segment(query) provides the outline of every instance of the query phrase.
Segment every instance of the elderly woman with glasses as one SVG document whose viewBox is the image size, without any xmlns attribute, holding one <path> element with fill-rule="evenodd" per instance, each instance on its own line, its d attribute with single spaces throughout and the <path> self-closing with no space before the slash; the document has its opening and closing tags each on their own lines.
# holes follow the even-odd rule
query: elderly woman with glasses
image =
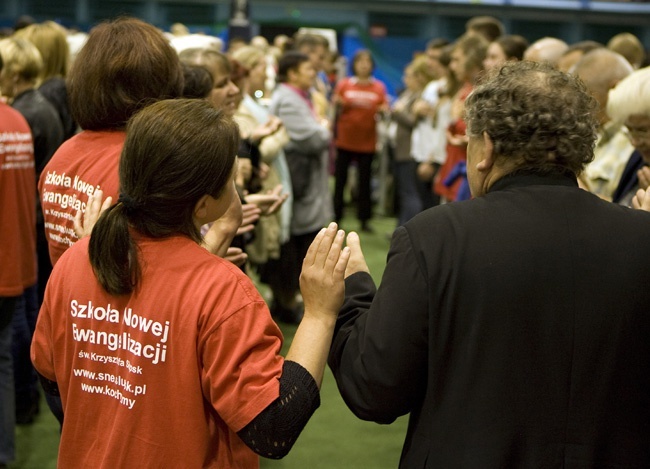
<svg viewBox="0 0 650 469">
<path fill-rule="evenodd" d="M 635 148 L 626 165 L 617 188 L 613 195 L 613 201 L 623 205 L 631 206 L 634 194 L 640 189 L 647 189 L 650 185 L 650 123 L 650 67 L 646 67 L 631 74 L 619 83 L 609 94 L 607 113 L 612 119 L 623 123 L 628 137 Z"/>
</svg>

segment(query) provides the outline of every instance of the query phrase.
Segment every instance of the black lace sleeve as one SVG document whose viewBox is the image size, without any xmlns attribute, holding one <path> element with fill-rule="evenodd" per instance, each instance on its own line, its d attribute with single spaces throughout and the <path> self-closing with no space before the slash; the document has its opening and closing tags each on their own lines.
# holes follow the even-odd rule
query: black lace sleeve
<svg viewBox="0 0 650 469">
<path fill-rule="evenodd" d="M 282 375 L 280 379 L 280 396 L 249 423 L 238 434 L 245 444 L 262 457 L 274 459 L 279 459 L 287 455 L 309 419 L 320 404 L 320 396 L 318 387 L 309 372 L 296 362 L 285 361 Z"/>
<path fill-rule="evenodd" d="M 49 380 L 39 373 L 37 372 L 38 377 L 44 391 L 47 404 L 53 414 L 62 426 L 64 416 L 61 398 L 57 382 Z"/>
<path fill-rule="evenodd" d="M 57 382 L 49 380 L 39 373 L 37 371 L 37 374 L 43 389 L 46 394 L 57 397 L 61 397 L 60 396 L 59 390 Z"/>
</svg>

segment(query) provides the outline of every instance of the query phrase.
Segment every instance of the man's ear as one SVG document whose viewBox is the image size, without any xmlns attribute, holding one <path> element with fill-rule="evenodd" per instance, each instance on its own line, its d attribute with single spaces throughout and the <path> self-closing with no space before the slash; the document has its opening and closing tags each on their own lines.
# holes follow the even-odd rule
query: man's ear
<svg viewBox="0 0 650 469">
<path fill-rule="evenodd" d="M 483 132 L 483 150 L 481 158 L 479 162 L 476 167 L 480 171 L 487 171 L 491 169 L 494 164 L 494 146 L 493 142 L 487 132 Z"/>
<path fill-rule="evenodd" d="M 208 209 L 207 204 L 209 195 L 206 194 L 199 199 L 195 205 L 193 215 L 198 220 L 203 220 L 207 218 L 208 213 Z"/>
</svg>

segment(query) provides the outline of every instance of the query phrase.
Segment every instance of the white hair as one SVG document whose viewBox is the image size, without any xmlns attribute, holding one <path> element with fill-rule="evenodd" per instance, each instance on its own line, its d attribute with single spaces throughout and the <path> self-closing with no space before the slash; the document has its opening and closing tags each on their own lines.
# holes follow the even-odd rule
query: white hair
<svg viewBox="0 0 650 469">
<path fill-rule="evenodd" d="M 610 118 L 617 122 L 624 122 L 630 115 L 645 115 L 650 117 L 650 67 L 645 67 L 632 73 L 617 84 L 609 93 L 608 98 L 607 113 Z"/>
<path fill-rule="evenodd" d="M 201 34 L 190 34 L 185 36 L 178 36 L 171 39 L 170 44 L 177 52 L 179 54 L 185 50 L 190 49 L 198 48 L 202 49 L 211 48 L 221 52 L 223 49 L 223 42 L 220 38 L 213 36 Z"/>
</svg>

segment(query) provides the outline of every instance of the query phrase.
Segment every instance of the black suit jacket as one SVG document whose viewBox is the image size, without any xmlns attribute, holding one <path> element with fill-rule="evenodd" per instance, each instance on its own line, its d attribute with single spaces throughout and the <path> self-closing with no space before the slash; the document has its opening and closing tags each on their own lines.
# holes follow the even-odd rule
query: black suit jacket
<svg viewBox="0 0 650 469">
<path fill-rule="evenodd" d="M 388 424 L 402 414 L 411 413 L 400 468 L 535 468 L 650 467 L 650 214 L 608 203 L 578 188 L 574 177 L 521 174 L 498 180 L 486 196 L 465 202 L 444 205 L 421 213 L 394 234 L 383 279 L 377 292 L 369 275 L 357 272 L 346 280 L 346 299 L 338 320 L 329 360 L 341 393 L 351 410 L 360 418 Z"/>
</svg>

